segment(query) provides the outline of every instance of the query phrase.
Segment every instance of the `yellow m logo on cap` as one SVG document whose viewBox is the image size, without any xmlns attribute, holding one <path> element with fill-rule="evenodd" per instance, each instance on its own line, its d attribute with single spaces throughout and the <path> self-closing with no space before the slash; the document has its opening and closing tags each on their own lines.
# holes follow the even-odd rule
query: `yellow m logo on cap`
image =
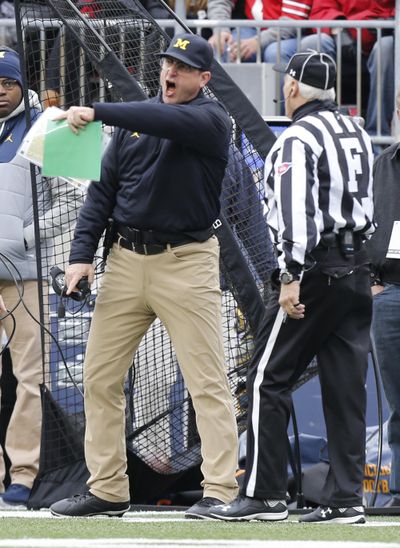
<svg viewBox="0 0 400 548">
<path fill-rule="evenodd" d="M 178 38 L 173 46 L 174 47 L 179 48 L 183 50 L 186 50 L 187 47 L 190 42 L 189 40 L 184 40 L 180 38 Z"/>
</svg>

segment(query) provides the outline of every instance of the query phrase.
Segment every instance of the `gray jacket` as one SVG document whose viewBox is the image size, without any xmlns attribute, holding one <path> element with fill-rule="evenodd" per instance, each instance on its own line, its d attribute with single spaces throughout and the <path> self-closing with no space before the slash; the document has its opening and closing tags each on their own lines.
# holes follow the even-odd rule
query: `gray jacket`
<svg viewBox="0 0 400 548">
<path fill-rule="evenodd" d="M 18 270 L 23 280 L 37 279 L 37 272 L 31 175 L 29 162 L 16 153 L 26 132 L 24 106 L 22 102 L 13 113 L 5 119 L 0 120 L 0 252 L 12 262 Z M 83 200 L 81 192 L 61 179 L 41 177 L 36 167 L 36 189 L 39 217 L 39 236 L 44 264 L 54 262 L 50 257 L 54 256 L 54 237 L 69 230 L 76 220 L 79 207 Z M 8 261 L 0 258 L 0 280 L 12 281 L 14 277 L 18 279 L 19 275 Z M 32 92 L 30 106 L 37 106 L 37 96 Z M 37 108 L 31 108 L 31 115 L 34 119 L 38 114 Z"/>
<path fill-rule="evenodd" d="M 211 20 L 228 20 L 232 19 L 232 14 L 235 3 L 230 0 L 208 0 L 207 9 L 207 17 Z M 296 29 L 291 27 L 285 28 L 272 27 L 261 31 L 260 36 L 260 41 L 262 50 L 279 39 L 279 36 L 281 40 L 285 40 L 296 37 Z M 290 20 L 290 18 L 286 16 L 281 16 L 279 20 Z M 221 27 L 220 31 L 230 31 L 229 27 Z"/>
</svg>

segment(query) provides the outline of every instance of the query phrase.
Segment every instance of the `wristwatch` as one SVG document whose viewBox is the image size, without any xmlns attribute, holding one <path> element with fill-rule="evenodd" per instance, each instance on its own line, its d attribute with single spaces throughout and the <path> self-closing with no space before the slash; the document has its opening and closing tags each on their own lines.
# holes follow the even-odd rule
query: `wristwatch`
<svg viewBox="0 0 400 548">
<path fill-rule="evenodd" d="M 282 270 L 279 276 L 279 280 L 282 284 L 286 285 L 292 283 L 293 281 L 297 281 L 301 278 L 299 276 L 290 272 L 286 270 Z"/>
<path fill-rule="evenodd" d="M 382 285 L 382 281 L 379 276 L 372 271 L 370 274 L 370 283 L 371 287 L 379 285 L 380 286 Z"/>
</svg>

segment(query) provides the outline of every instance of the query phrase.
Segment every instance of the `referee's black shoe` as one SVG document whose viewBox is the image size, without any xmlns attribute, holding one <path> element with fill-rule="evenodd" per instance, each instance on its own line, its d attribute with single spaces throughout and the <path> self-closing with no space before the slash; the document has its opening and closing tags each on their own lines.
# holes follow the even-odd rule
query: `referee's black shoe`
<svg viewBox="0 0 400 548">
<path fill-rule="evenodd" d="M 312 512 L 299 517 L 299 522 L 304 523 L 327 523 L 358 524 L 365 523 L 365 515 L 363 506 L 355 507 L 348 507 L 338 508 L 326 506 L 320 506 Z"/>
<path fill-rule="evenodd" d="M 99 498 L 89 492 L 86 493 L 77 495 L 70 498 L 63 499 L 51 505 L 50 508 L 51 514 L 55 516 L 78 517 L 87 517 L 99 515 L 103 515 L 120 517 L 130 509 L 130 502 L 110 502 Z"/>
<path fill-rule="evenodd" d="M 271 521 L 285 520 L 288 516 L 288 511 L 285 501 L 281 500 L 261 500 L 241 495 L 240 495 L 230 503 L 216 507 L 211 510 L 211 515 L 215 518 L 228 521 L 248 521 L 252 520 Z"/>
</svg>

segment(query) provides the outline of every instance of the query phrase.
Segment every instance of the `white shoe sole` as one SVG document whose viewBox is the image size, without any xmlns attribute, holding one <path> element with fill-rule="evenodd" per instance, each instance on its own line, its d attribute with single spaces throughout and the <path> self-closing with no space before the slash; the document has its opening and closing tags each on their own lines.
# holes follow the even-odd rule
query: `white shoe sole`
<svg viewBox="0 0 400 548">
<path fill-rule="evenodd" d="M 364 524 L 366 521 L 364 516 L 354 516 L 352 517 L 339 517 L 322 521 L 323 520 L 309 521 L 300 521 L 299 519 L 299 523 L 314 524 L 329 524 L 333 523 L 350 524 Z"/>
<path fill-rule="evenodd" d="M 211 514 L 214 518 L 227 521 L 249 521 L 253 520 L 268 521 L 278 521 L 287 519 L 288 515 L 288 511 L 286 509 L 284 512 L 268 513 L 257 513 L 251 514 L 244 516 L 232 516 L 215 514 Z"/>
<path fill-rule="evenodd" d="M 96 512 L 84 515 L 72 515 L 64 514 L 56 512 L 55 511 L 50 509 L 51 514 L 56 517 L 67 518 L 82 518 L 98 516 L 121 517 L 122 517 L 124 513 L 128 511 L 129 509 L 121 511 L 112 511 Z"/>
<path fill-rule="evenodd" d="M 215 517 L 210 514 L 211 515 L 201 515 L 193 513 L 194 514 L 189 513 L 185 513 L 184 518 L 185 516 L 185 519 L 207 520 L 210 520 L 215 521 L 216 519 Z"/>
</svg>

